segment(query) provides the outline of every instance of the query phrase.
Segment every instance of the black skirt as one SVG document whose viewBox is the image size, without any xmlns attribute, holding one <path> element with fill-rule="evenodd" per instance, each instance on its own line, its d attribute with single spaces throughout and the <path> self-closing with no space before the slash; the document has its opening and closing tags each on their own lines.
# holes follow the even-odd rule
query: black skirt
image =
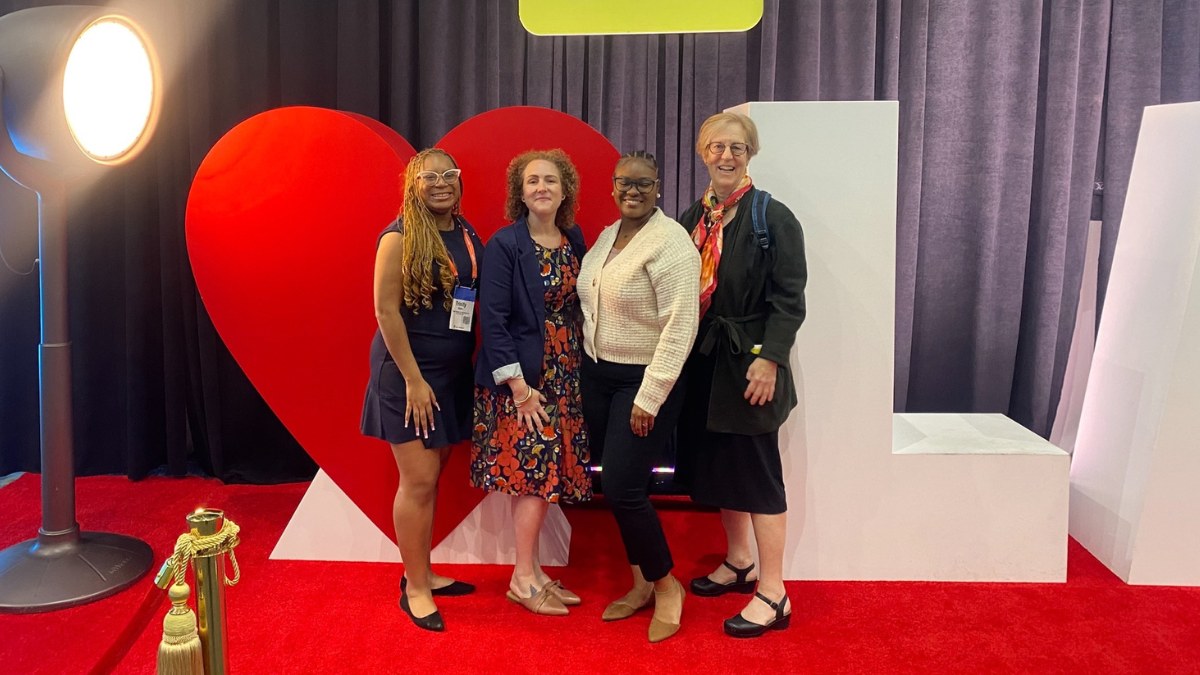
<svg viewBox="0 0 1200 675">
<path fill-rule="evenodd" d="M 693 352 L 685 366 L 687 390 L 677 429 L 678 440 L 675 482 L 686 487 L 692 499 L 701 504 L 736 511 L 765 514 L 777 514 L 787 512 L 786 497 L 777 430 L 768 433 L 749 435 L 712 432 L 707 429 L 708 410 L 715 359 Z"/>
</svg>

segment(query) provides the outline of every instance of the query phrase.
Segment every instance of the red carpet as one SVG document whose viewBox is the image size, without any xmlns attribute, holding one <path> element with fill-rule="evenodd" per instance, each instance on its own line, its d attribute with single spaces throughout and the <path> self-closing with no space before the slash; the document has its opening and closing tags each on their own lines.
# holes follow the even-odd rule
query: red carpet
<svg viewBox="0 0 1200 675">
<path fill-rule="evenodd" d="M 687 599 L 681 633 L 659 646 L 646 643 L 649 613 L 608 625 L 598 618 L 605 604 L 626 590 L 628 572 L 610 514 L 597 507 L 567 509 L 574 531 L 570 567 L 560 573 L 565 583 L 583 597 L 584 605 L 565 618 L 536 617 L 503 598 L 510 569 L 497 566 L 442 566 L 438 570 L 479 584 L 480 593 L 463 598 L 445 598 L 440 604 L 449 629 L 442 635 L 419 632 L 397 608 L 399 565 L 270 561 L 268 556 L 306 486 L 226 486 L 210 479 L 152 479 L 137 483 L 109 477 L 78 480 L 78 517 L 84 528 L 132 534 L 150 542 L 161 562 L 184 529 L 184 515 L 200 504 L 224 509 L 242 527 L 242 583 L 228 590 L 230 672 L 236 673 L 651 672 L 991 672 L 1200 673 L 1200 589 L 1126 586 L 1072 541 L 1067 584 L 988 584 L 824 582 L 789 582 L 795 612 L 791 628 L 756 640 L 733 640 L 721 634 L 721 620 L 737 611 L 747 596 Z M 0 616 L 0 673 L 152 673 L 166 599 L 147 579 L 130 590 L 91 605 L 47 614 Z M 716 516 L 671 502 L 660 508 L 680 574 L 685 579 L 717 564 L 720 529 Z M 0 491 L 0 548 L 33 536 L 39 523 L 39 478 L 26 476 Z"/>
</svg>

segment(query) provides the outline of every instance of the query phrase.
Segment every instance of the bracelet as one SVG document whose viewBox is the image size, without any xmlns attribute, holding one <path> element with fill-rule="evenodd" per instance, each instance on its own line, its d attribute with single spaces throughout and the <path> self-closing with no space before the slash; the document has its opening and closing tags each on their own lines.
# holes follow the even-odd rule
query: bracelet
<svg viewBox="0 0 1200 675">
<path fill-rule="evenodd" d="M 534 389 L 531 387 L 527 387 L 527 393 L 525 397 L 519 400 L 514 397 L 514 404 L 519 407 L 528 401 L 532 397 Z"/>
</svg>

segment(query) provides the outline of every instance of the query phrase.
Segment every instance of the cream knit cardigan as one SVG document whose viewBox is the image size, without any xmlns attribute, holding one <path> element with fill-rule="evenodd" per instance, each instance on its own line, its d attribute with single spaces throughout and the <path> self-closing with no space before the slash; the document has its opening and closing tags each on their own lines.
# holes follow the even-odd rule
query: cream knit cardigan
<svg viewBox="0 0 1200 675">
<path fill-rule="evenodd" d="M 644 376 L 634 403 L 655 416 L 670 392 L 682 369 L 697 333 L 700 260 L 696 247 L 682 226 L 657 208 L 650 219 L 617 256 L 605 264 L 617 236 L 619 221 L 604 229 L 583 260 L 577 286 L 584 317 L 584 350 L 589 358 L 617 363 L 647 365 Z"/>
</svg>

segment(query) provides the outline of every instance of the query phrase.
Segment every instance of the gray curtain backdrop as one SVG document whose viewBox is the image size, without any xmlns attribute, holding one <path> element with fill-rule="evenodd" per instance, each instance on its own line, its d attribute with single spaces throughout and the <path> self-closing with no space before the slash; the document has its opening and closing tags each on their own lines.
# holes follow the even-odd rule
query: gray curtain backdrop
<svg viewBox="0 0 1200 675">
<path fill-rule="evenodd" d="M 195 294 L 183 241 L 183 211 L 190 179 L 208 149 L 230 128 L 253 114 L 281 105 L 314 105 L 366 113 L 394 127 L 417 147 L 431 145 L 456 124 L 490 108 L 522 104 L 552 107 L 577 116 L 603 132 L 620 150 L 649 149 L 662 161 L 665 210 L 677 214 L 697 197 L 707 176 L 692 148 L 699 123 L 712 113 L 749 100 L 900 100 L 900 128 L 895 409 L 1002 412 L 1046 436 L 1058 401 L 1077 304 L 1088 216 L 1104 219 L 1100 295 L 1107 279 L 1143 105 L 1200 99 L 1200 0 L 766 0 L 763 22 L 745 34 L 545 38 L 528 35 L 518 21 L 516 0 L 348 0 L 299 3 L 286 0 L 92 0 L 139 15 L 156 41 L 170 78 L 162 125 L 146 155 L 108 176 L 105 190 L 75 199 L 72 215 L 72 318 L 75 323 L 77 456 L 81 471 L 142 474 L 164 463 L 180 474 L 191 460 L 224 479 L 270 480 L 311 472 L 311 463 L 289 465 L 267 451 L 291 442 L 225 352 Z M 0 267 L 0 472 L 37 467 L 36 276 L 17 276 Z M 0 179 L 0 248 L 22 272 L 36 253 L 33 197 Z M 54 2 L 0 0 L 0 13 Z"/>
<path fill-rule="evenodd" d="M 913 21 L 926 29 L 901 43 L 903 133 L 898 279 L 897 405 L 916 411 L 966 410 L 1004 412 L 1041 434 L 1048 434 L 1065 367 L 1080 283 L 1103 95 L 1108 2 L 999 3 L 943 3 L 914 9 Z"/>
</svg>

